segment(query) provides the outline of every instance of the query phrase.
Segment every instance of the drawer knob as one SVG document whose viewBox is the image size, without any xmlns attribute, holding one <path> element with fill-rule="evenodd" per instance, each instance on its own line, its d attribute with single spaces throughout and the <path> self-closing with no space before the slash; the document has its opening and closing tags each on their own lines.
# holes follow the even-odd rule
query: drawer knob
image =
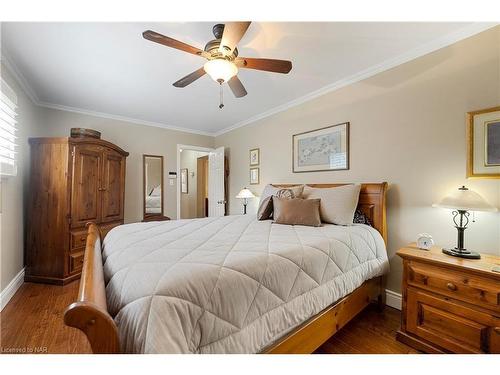
<svg viewBox="0 0 500 375">
<path fill-rule="evenodd" d="M 447 288 L 452 291 L 456 291 L 457 290 L 457 286 L 453 283 L 449 282 L 448 284 L 447 282 Z"/>
<path fill-rule="evenodd" d="M 495 333 L 500 335 L 500 327 L 496 327 L 493 329 Z"/>
<path fill-rule="evenodd" d="M 80 241 L 83 242 L 87 239 L 85 238 L 80 238 Z"/>
</svg>

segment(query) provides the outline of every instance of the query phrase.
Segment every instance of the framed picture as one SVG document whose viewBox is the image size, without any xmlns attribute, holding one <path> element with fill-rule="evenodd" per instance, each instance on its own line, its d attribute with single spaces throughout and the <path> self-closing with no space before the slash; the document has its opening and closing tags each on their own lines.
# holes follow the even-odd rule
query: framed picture
<svg viewBox="0 0 500 375">
<path fill-rule="evenodd" d="M 180 172 L 181 176 L 181 193 L 188 194 L 188 169 L 186 168 L 183 169 L 182 168 Z"/>
<path fill-rule="evenodd" d="M 500 178 L 500 106 L 467 113 L 467 127 L 466 131 L 467 139 L 467 177 L 484 178 Z"/>
<path fill-rule="evenodd" d="M 250 168 L 250 184 L 252 185 L 259 184 L 259 168 L 257 167 L 255 168 Z"/>
<path fill-rule="evenodd" d="M 259 165 L 260 161 L 260 150 L 261 149 L 258 148 L 250 150 L 250 166 L 254 166 Z"/>
<path fill-rule="evenodd" d="M 292 170 L 294 173 L 319 171 L 349 170 L 349 122 L 339 124 L 330 126 L 315 130 L 293 135 L 292 140 Z"/>
</svg>

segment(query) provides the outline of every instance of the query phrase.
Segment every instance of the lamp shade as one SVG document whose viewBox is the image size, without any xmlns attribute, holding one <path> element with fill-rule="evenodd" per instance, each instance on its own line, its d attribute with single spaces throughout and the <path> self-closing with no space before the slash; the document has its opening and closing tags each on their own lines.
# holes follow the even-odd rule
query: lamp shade
<svg viewBox="0 0 500 375">
<path fill-rule="evenodd" d="M 438 207 L 458 210 L 469 211 L 485 211 L 496 212 L 497 208 L 490 205 L 482 196 L 475 192 L 469 189 L 463 186 L 446 196 L 438 203 L 433 204 L 433 207 Z"/>
<path fill-rule="evenodd" d="M 221 81 L 226 82 L 238 73 L 238 69 L 234 63 L 230 61 L 223 59 L 219 58 L 215 59 L 209 61 L 204 64 L 204 69 L 206 73 L 208 73 L 213 80 L 218 82 Z"/>
<path fill-rule="evenodd" d="M 245 188 L 244 187 L 236 196 L 236 198 L 241 199 L 243 199 L 254 198 L 255 196 L 249 189 Z"/>
</svg>

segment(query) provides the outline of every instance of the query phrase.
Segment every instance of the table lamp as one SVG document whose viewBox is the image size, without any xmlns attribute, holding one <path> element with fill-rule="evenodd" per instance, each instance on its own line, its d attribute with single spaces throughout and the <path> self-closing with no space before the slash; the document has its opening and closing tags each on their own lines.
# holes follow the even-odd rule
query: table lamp
<svg viewBox="0 0 500 375">
<path fill-rule="evenodd" d="M 247 213 L 247 209 L 248 199 L 254 198 L 255 196 L 250 190 L 245 187 L 245 188 L 242 189 L 236 196 L 237 199 L 243 199 L 244 213 L 245 214 Z"/>
<path fill-rule="evenodd" d="M 472 259 L 480 259 L 480 254 L 476 252 L 470 251 L 464 248 L 464 232 L 469 222 L 469 211 L 485 211 L 496 212 L 497 208 L 492 206 L 480 195 L 464 186 L 462 186 L 442 199 L 439 203 L 433 205 L 433 207 L 438 207 L 452 209 L 453 221 L 458 232 L 457 246 L 452 249 L 442 249 L 443 253 L 458 257 Z"/>
</svg>

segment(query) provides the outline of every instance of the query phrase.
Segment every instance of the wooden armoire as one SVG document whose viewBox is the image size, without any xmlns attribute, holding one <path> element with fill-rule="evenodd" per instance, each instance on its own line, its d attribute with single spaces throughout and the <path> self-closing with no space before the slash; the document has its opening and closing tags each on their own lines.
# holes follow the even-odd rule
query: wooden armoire
<svg viewBox="0 0 500 375">
<path fill-rule="evenodd" d="M 65 138 L 29 138 L 31 149 L 31 172 L 29 186 L 29 195 L 27 229 L 26 264 L 25 281 L 57 284 L 64 284 L 78 278 L 81 272 L 87 231 L 85 226 L 89 222 L 94 222 L 99 225 L 103 236 L 114 227 L 123 223 L 124 213 L 125 169 L 128 153 L 112 143 L 99 139 L 88 137 L 69 137 Z"/>
</svg>

